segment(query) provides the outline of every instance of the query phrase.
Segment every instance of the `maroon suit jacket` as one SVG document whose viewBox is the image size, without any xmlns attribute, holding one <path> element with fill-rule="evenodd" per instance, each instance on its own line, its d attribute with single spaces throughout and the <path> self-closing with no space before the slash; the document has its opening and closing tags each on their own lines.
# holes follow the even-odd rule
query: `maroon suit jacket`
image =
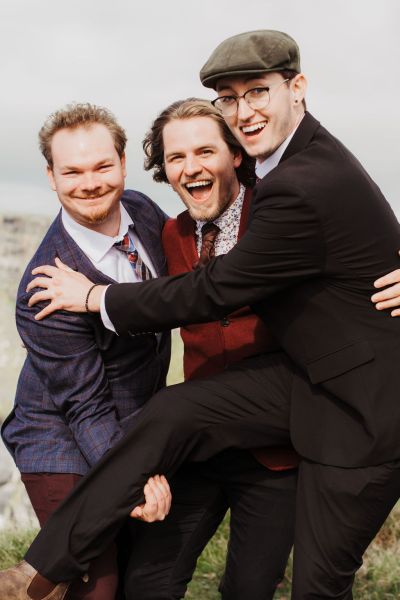
<svg viewBox="0 0 400 600">
<path fill-rule="evenodd" d="M 262 320 L 253 313 L 248 306 L 230 314 L 220 320 L 207 323 L 191 325 L 181 328 L 181 334 L 184 344 L 184 374 L 185 380 L 201 378 L 217 374 L 231 364 L 257 354 L 277 350 L 278 346 Z M 194 264 L 198 259 L 195 235 L 195 222 L 190 216 L 187 210 L 174 219 L 169 219 L 164 226 L 162 237 L 163 246 L 167 262 L 167 267 L 169 275 L 175 275 L 192 270 Z M 297 456 L 292 448 L 271 448 L 267 450 L 256 450 L 254 453 L 257 459 L 270 469 L 279 470 L 296 466 L 298 461 Z M 246 189 L 239 228 L 238 239 L 242 236 L 246 228 L 252 193 L 252 189 Z"/>
</svg>

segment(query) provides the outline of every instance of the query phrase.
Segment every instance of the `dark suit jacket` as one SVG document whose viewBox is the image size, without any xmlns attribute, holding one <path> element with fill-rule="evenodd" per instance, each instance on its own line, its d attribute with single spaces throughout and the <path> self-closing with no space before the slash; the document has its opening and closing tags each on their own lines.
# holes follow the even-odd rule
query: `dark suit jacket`
<svg viewBox="0 0 400 600">
<path fill-rule="evenodd" d="M 95 282 L 103 284 L 114 283 L 111 279 L 97 270 L 65 230 L 59 215 L 53 223 L 23 275 L 17 298 L 17 328 L 27 350 L 27 356 L 19 378 L 14 409 L 2 428 L 3 438 L 21 472 L 51 472 L 84 474 L 121 435 L 130 422 L 130 416 L 164 383 L 169 361 L 169 335 L 164 335 L 159 346 L 154 334 L 134 338 L 128 335 L 119 336 L 105 329 L 98 315 L 58 312 L 38 323 L 33 318 L 40 305 L 30 308 L 27 303 L 31 294 L 25 292 L 27 284 L 32 278 L 31 271 L 36 265 L 53 264 L 56 256 L 71 267 L 84 273 Z M 122 201 L 133 220 L 136 231 L 150 256 L 158 275 L 164 273 L 165 263 L 161 245 L 161 232 L 167 216 L 149 199 L 138 192 L 127 191 L 123 196 Z"/>
<path fill-rule="evenodd" d="M 188 274 L 133 286 L 128 284 L 110 287 L 106 295 L 107 311 L 118 331 L 145 331 L 216 319 L 241 305 L 252 304 L 269 325 L 281 345 L 294 362 L 295 374 L 292 391 L 291 429 L 293 442 L 299 453 L 315 461 L 340 466 L 361 466 L 381 463 L 400 457 L 400 370 L 400 320 L 391 318 L 388 313 L 376 311 L 370 301 L 374 279 L 398 266 L 397 250 L 400 246 L 400 228 L 394 215 L 378 188 L 352 154 L 310 115 L 306 114 L 278 165 L 256 187 L 248 231 L 229 254 L 215 259 L 205 268 Z"/>
</svg>

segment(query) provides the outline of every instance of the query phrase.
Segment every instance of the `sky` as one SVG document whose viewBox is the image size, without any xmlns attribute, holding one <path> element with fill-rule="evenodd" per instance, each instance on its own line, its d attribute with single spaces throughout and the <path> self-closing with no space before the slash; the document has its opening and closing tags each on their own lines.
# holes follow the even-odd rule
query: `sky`
<svg viewBox="0 0 400 600">
<path fill-rule="evenodd" d="M 399 111 L 400 87 L 398 74 L 400 61 L 400 2 L 396 0 L 219 0 L 170 0 L 149 2 L 90 0 L 1 0 L 0 13 L 0 213 L 38 214 L 55 215 L 59 207 L 58 200 L 48 186 L 44 160 L 37 147 L 37 133 L 49 113 L 72 101 L 97 103 L 112 110 L 128 134 L 127 161 L 128 170 L 127 187 L 147 193 L 169 214 L 176 215 L 183 207 L 167 184 L 153 183 L 150 173 L 144 172 L 141 140 L 157 114 L 173 101 L 191 96 L 214 98 L 214 92 L 202 87 L 197 74 L 215 47 L 225 38 L 240 32 L 264 28 L 285 31 L 295 38 L 301 49 L 302 69 L 309 81 L 307 100 L 309 111 L 353 151 L 379 185 L 396 212 L 400 215 L 399 151 L 400 127 Z"/>
</svg>

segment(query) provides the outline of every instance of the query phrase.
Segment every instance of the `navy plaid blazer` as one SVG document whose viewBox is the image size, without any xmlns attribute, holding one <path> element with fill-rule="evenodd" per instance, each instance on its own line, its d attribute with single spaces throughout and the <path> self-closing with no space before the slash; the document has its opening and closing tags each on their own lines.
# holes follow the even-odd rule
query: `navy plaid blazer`
<svg viewBox="0 0 400 600">
<path fill-rule="evenodd" d="M 33 319 L 43 303 L 29 308 L 26 287 L 32 277 L 31 272 L 34 267 L 53 263 L 56 256 L 73 268 L 85 274 L 95 283 L 106 284 L 115 282 L 95 268 L 64 228 L 60 213 L 51 226 L 23 275 L 18 291 L 16 311 L 17 328 L 28 353 L 18 381 L 14 409 L 2 426 L 2 437 L 21 472 L 50 472 L 83 474 L 121 437 L 144 402 L 164 384 L 170 356 L 170 336 L 164 334 L 160 341 L 152 334 L 133 337 L 129 335 L 119 336 L 105 329 L 98 314 L 77 314 L 60 311 L 38 322 Z M 132 218 L 136 232 L 149 255 L 158 275 L 164 274 L 166 265 L 161 244 L 161 232 L 167 217 L 155 203 L 139 192 L 125 191 L 121 201 Z"/>
</svg>

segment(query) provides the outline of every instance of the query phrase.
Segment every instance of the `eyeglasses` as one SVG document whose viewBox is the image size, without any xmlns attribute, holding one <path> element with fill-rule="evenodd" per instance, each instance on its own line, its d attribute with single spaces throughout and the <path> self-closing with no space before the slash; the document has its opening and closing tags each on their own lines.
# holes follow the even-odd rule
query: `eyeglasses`
<svg viewBox="0 0 400 600">
<path fill-rule="evenodd" d="M 268 106 L 271 97 L 270 94 L 270 88 L 274 86 L 280 87 L 284 83 L 290 80 L 285 78 L 283 81 L 263 87 L 257 87 L 249 89 L 242 96 L 227 95 L 221 96 L 212 101 L 213 106 L 219 110 L 223 116 L 227 117 L 235 115 L 238 109 L 240 99 L 243 98 L 251 109 L 262 109 Z"/>
</svg>

